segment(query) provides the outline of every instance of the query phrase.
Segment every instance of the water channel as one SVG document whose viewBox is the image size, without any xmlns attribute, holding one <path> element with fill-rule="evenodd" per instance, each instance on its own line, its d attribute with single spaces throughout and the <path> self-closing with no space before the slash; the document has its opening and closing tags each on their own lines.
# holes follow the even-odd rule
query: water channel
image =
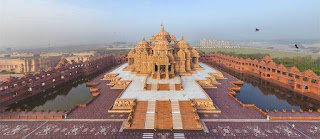
<svg viewBox="0 0 320 139">
<path fill-rule="evenodd" d="M 84 104 L 88 102 L 92 97 L 89 87 L 86 87 L 85 82 L 86 82 L 96 77 L 101 74 L 103 73 L 101 71 L 90 76 L 84 77 L 79 77 L 71 81 L 65 83 L 57 87 L 53 90 L 49 90 L 38 94 L 23 100 L 16 103 L 8 106 L 10 110 L 11 109 L 17 109 L 26 110 L 24 109 L 33 110 L 52 110 L 50 111 L 57 110 L 68 110 L 74 107 L 78 104 Z"/>
<path fill-rule="evenodd" d="M 241 90 L 234 96 L 244 104 L 254 104 L 263 110 L 273 110 L 275 109 L 280 110 L 284 109 L 289 110 L 293 109 L 297 111 L 301 109 L 306 110 L 313 109 L 311 110 L 316 110 L 320 108 L 320 101 L 317 100 L 292 91 L 277 85 L 264 80 L 249 74 L 244 73 L 240 73 L 236 71 L 220 67 L 218 68 L 245 82 L 241 87 Z"/>
<path fill-rule="evenodd" d="M 306 110 L 311 109 L 315 110 L 320 108 L 320 101 L 316 100 L 292 91 L 250 75 L 219 67 L 221 69 L 236 77 L 244 82 L 243 86 L 242 86 L 240 91 L 234 96 L 242 102 L 246 104 L 254 104 L 258 107 L 264 110 L 267 109 L 272 110 L 276 109 L 280 110 L 285 109 L 289 110 L 293 109 L 297 111 L 301 109 Z M 90 100 L 92 97 L 88 87 L 86 87 L 85 82 L 94 78 L 103 73 L 99 72 L 91 76 L 78 78 L 74 80 L 64 84 L 54 90 L 41 93 L 11 105 L 9 107 L 13 109 L 18 109 L 25 110 L 23 109 L 33 110 L 31 109 L 40 110 L 68 110 L 72 108 L 77 104 L 83 104 Z"/>
</svg>

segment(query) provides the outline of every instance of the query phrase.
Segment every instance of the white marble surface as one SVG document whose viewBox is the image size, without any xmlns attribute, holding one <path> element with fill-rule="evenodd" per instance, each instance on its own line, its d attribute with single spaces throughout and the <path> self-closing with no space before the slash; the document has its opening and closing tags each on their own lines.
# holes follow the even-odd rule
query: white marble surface
<svg viewBox="0 0 320 139">
<path fill-rule="evenodd" d="M 206 70 L 199 71 L 191 76 L 183 76 L 181 77 L 182 85 L 184 90 L 182 91 L 145 91 L 143 90 L 144 82 L 147 78 L 146 76 L 137 76 L 133 74 L 130 73 L 130 71 L 123 71 L 123 70 L 127 65 L 127 63 L 122 65 L 118 68 L 111 72 L 112 73 L 119 73 L 118 77 L 121 77 L 121 80 L 132 80 L 131 84 L 130 84 L 120 97 L 121 98 L 134 98 L 138 100 L 172 100 L 188 100 L 194 98 L 205 98 L 207 97 L 199 85 L 197 85 L 196 80 L 205 80 L 210 75 L 207 73 L 213 73 L 217 72 L 216 70 L 200 62 L 200 66 L 204 68 Z M 175 78 L 168 81 L 173 83 L 177 81 L 178 79 L 180 83 L 179 78 Z M 153 82 L 153 79 L 151 80 L 148 79 L 148 82 Z M 166 81 L 159 81 L 162 82 L 168 82 Z"/>
<path fill-rule="evenodd" d="M 153 79 L 150 77 L 147 78 L 147 84 L 159 84 L 157 83 L 164 84 L 180 84 L 180 77 L 178 76 L 175 77 L 169 80 L 161 79 L 162 80 Z"/>
</svg>

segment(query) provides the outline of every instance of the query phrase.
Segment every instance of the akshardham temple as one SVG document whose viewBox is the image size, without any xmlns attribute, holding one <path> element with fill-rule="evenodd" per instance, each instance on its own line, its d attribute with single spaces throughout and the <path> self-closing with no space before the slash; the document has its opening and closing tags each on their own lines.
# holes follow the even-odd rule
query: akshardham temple
<svg viewBox="0 0 320 139">
<path fill-rule="evenodd" d="M 177 41 L 175 36 L 170 35 L 165 29 L 163 25 L 161 30 L 156 36 L 152 36 L 147 42 L 144 37 L 134 49 L 129 52 L 128 57 L 128 65 L 127 70 L 131 70 L 133 73 L 142 74 L 146 75 L 151 74 L 152 77 L 159 79 L 163 78 L 168 79 L 175 76 L 175 74 L 182 75 L 187 75 L 197 70 L 201 69 L 198 62 L 199 54 L 194 48 L 190 47 L 189 43 L 182 37 L 180 41 Z"/>
<path fill-rule="evenodd" d="M 189 44 L 183 37 L 178 42 L 175 36 L 171 35 L 165 30 L 164 26 L 160 26 L 163 28 L 155 36 L 151 36 L 148 42 L 144 37 L 134 49 L 129 52 L 128 57 L 128 62 L 120 66 L 109 73 L 105 74 L 103 80 L 109 80 L 108 84 L 113 89 L 124 89 L 115 101 L 113 106 L 108 110 L 108 113 L 129 113 L 126 129 L 159 129 L 170 130 L 174 129 L 189 130 L 203 130 L 199 118 L 198 113 L 221 113 L 220 109 L 213 102 L 203 88 L 216 88 L 220 83 L 215 79 L 225 79 L 222 73 L 205 64 L 199 62 L 199 53 L 193 48 Z"/>
</svg>

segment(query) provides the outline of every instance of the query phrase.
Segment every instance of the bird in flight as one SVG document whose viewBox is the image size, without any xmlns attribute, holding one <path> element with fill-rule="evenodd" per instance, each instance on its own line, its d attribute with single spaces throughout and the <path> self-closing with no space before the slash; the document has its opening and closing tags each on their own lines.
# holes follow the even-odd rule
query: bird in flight
<svg viewBox="0 0 320 139">
<path fill-rule="evenodd" d="M 257 28 L 256 27 L 255 32 L 259 31 L 261 30 Z"/>
<path fill-rule="evenodd" d="M 298 49 L 299 49 L 298 45 L 296 44 L 295 43 L 295 48 Z"/>
</svg>

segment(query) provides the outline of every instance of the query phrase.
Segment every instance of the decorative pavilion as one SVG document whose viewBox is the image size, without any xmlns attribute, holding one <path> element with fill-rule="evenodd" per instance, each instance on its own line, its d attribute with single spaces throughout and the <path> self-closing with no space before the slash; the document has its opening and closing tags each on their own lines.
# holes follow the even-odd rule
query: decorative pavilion
<svg viewBox="0 0 320 139">
<path fill-rule="evenodd" d="M 129 52 L 128 57 L 128 67 L 125 69 L 131 71 L 136 74 L 147 75 L 151 74 L 151 77 L 158 79 L 168 79 L 177 75 L 190 75 L 197 70 L 202 69 L 199 65 L 198 60 L 200 56 L 196 50 L 190 46 L 188 42 L 182 37 L 180 41 L 177 41 L 175 36 L 169 34 L 165 29 L 163 25 L 161 25 L 162 28 L 160 32 L 158 32 L 156 36 L 152 36 L 148 41 L 144 38 L 138 43 L 134 49 Z"/>
</svg>

